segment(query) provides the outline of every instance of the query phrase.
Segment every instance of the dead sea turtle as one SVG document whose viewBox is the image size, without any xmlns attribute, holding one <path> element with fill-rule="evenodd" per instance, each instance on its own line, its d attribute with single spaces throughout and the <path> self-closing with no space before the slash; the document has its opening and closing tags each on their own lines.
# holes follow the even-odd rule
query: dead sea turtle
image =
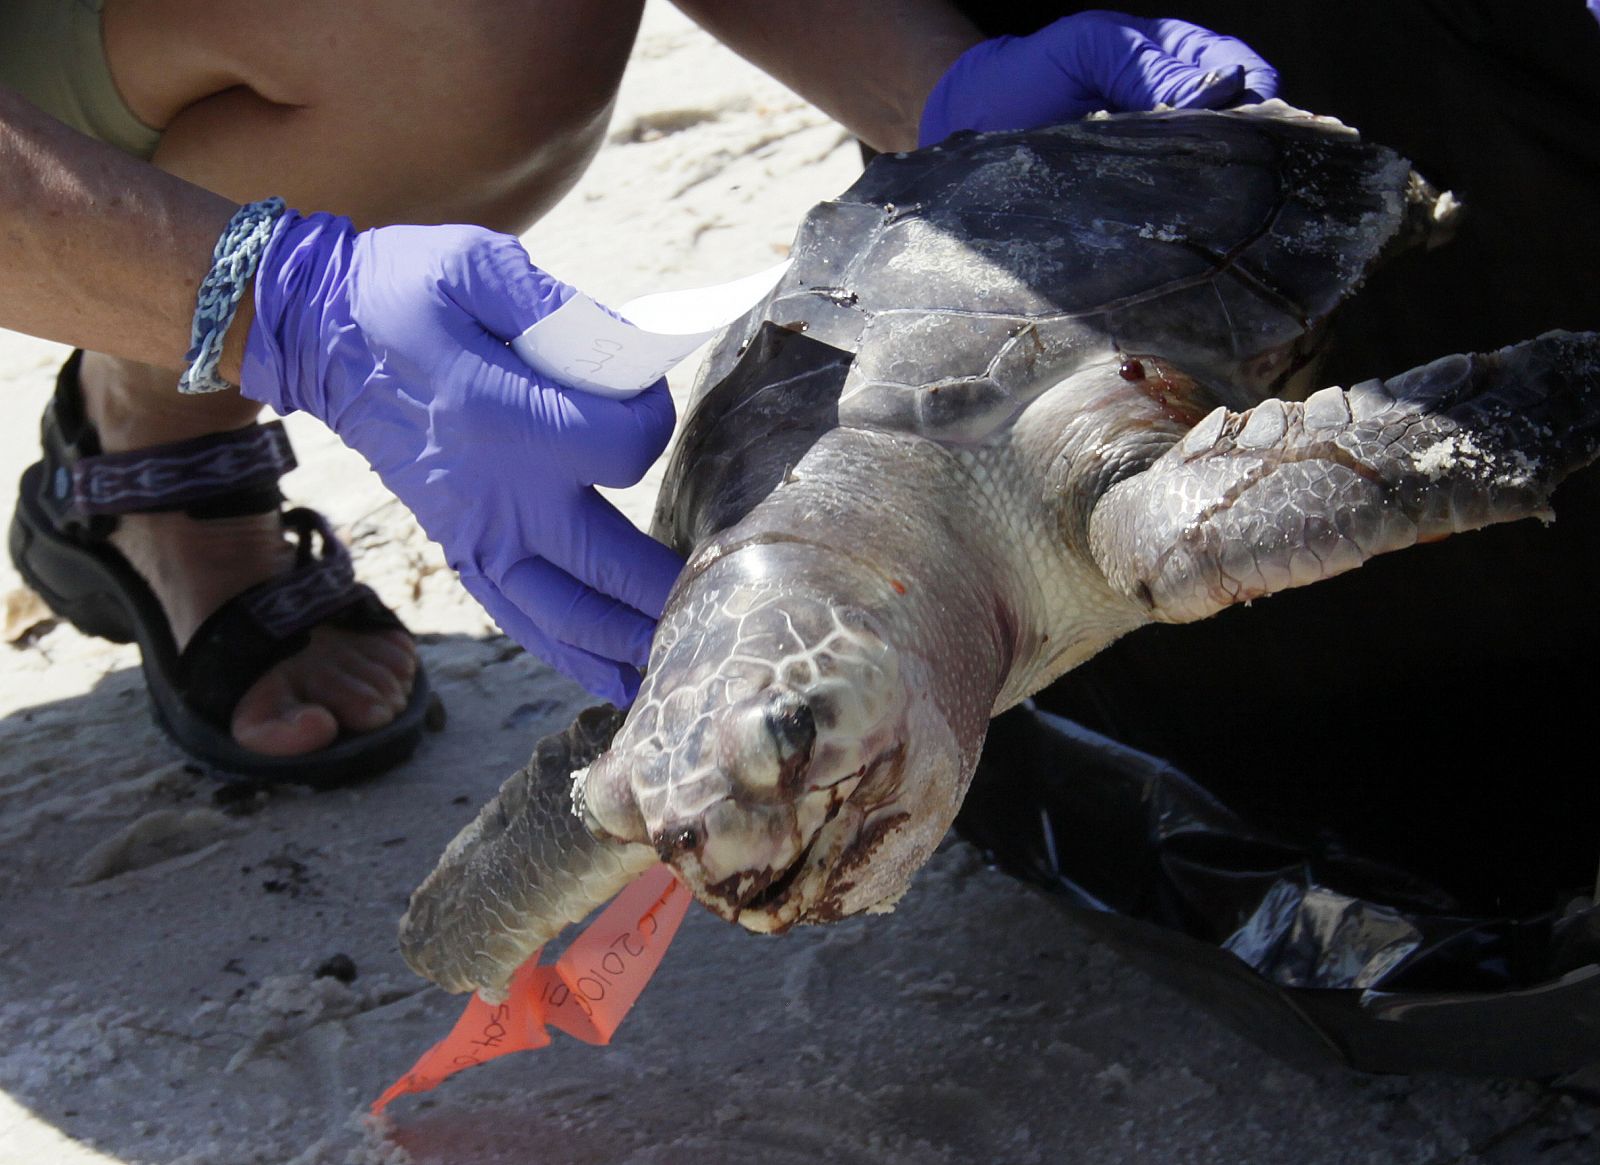
<svg viewBox="0 0 1600 1165">
<path fill-rule="evenodd" d="M 671 863 L 707 907 L 756 931 L 890 908 L 945 833 L 960 804 L 990 718 L 1143 623 L 1198 621 L 1224 608 L 1350 570 L 1374 555 L 1479 526 L 1543 513 L 1550 490 L 1600 446 L 1600 335 L 1551 334 L 1487 356 L 1454 355 L 1386 380 L 1309 392 L 1319 327 L 1385 253 L 1435 234 L 1454 208 L 1394 154 L 1338 124 L 1273 105 L 1246 111 L 1119 116 L 1026 133 L 959 136 L 940 148 L 877 160 L 850 190 L 806 218 L 788 275 L 765 304 L 721 339 L 693 399 L 658 505 L 656 532 L 691 556 L 658 630 L 644 687 L 630 712 L 594 711 L 547 741 L 450 847 L 411 902 L 401 941 L 412 967 L 448 988 L 496 996 L 525 956 L 659 858 Z"/>
</svg>

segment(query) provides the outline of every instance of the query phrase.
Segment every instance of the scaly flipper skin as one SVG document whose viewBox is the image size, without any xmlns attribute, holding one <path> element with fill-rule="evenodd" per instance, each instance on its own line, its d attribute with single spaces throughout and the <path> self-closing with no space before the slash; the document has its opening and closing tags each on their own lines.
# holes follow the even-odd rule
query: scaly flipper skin
<svg viewBox="0 0 1600 1165">
<path fill-rule="evenodd" d="M 577 922 L 617 893 L 657 859 L 650 848 L 596 840 L 571 810 L 572 774 L 590 763 L 608 746 L 623 718 L 620 711 L 607 707 L 585 709 L 568 729 L 541 740 L 528 764 L 505 781 L 499 793 L 453 841 L 427 879 L 415 890 L 400 929 L 401 952 L 414 969 L 452 992 L 478 989 L 485 998 L 497 1002 L 516 968 L 568 924 Z M 541 878 L 529 878 L 530 868 L 546 872 Z"/>
<path fill-rule="evenodd" d="M 1381 554 L 1495 523 L 1546 514 L 1547 499 L 1562 479 L 1594 458 L 1600 443 L 1600 341 L 1592 334 L 1552 333 L 1489 355 L 1453 355 L 1387 380 L 1320 390 L 1301 404 L 1270 399 L 1242 414 L 1217 408 L 1149 469 L 1111 488 L 1092 513 L 1091 538 L 1094 557 L 1115 589 L 1147 606 L 1152 620 L 1179 623 L 1203 619 L 1230 605 L 1335 576 Z"/>
</svg>

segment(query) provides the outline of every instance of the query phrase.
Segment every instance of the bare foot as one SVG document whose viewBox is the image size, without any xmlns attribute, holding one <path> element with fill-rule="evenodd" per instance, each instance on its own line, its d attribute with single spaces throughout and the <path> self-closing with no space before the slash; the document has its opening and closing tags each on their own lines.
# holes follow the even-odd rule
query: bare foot
<svg viewBox="0 0 1600 1165">
<path fill-rule="evenodd" d="M 234 711 L 231 734 L 242 747 L 269 756 L 289 756 L 316 751 L 332 742 L 341 730 L 367 732 L 391 722 L 405 707 L 416 671 L 414 644 L 401 631 L 361 632 L 318 626 L 305 648 L 271 668 L 244 693 Z M 180 648 L 216 607 L 248 587 L 291 568 L 295 553 L 275 513 L 196 521 L 178 512 L 123 516 L 110 540 L 147 582 L 163 605 Z M 86 352 L 80 374 L 87 412 L 107 452 L 136 449 L 240 427 L 253 422 L 260 407 L 232 392 L 199 397 L 178 395 L 176 373 Z"/>
</svg>

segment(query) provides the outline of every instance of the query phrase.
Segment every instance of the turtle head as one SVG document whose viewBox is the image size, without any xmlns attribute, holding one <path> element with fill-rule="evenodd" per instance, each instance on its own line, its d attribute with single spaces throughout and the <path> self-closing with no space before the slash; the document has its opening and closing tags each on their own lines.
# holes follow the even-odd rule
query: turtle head
<svg viewBox="0 0 1600 1165">
<path fill-rule="evenodd" d="M 652 845 L 711 910 L 752 930 L 767 932 L 890 906 L 945 832 L 959 797 L 934 795 L 929 785 L 959 786 L 963 773 L 918 675 L 922 668 L 893 647 L 869 611 L 826 603 L 790 579 L 710 589 L 675 607 L 663 625 L 640 696 L 609 750 L 575 778 L 574 803 L 592 833 Z"/>
</svg>

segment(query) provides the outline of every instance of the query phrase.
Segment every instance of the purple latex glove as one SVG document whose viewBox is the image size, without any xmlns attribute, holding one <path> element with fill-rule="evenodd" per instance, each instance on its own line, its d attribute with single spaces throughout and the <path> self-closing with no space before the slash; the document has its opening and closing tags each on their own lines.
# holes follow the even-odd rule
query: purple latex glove
<svg viewBox="0 0 1600 1165">
<path fill-rule="evenodd" d="M 682 564 L 677 555 L 639 531 L 591 488 L 634 484 L 660 453 L 671 434 L 675 414 L 664 381 L 625 402 L 562 388 L 532 372 L 506 343 L 572 296 L 572 289 L 533 267 L 518 239 L 468 226 L 395 226 L 357 233 L 348 219 L 288 212 L 278 222 L 255 279 L 256 319 L 247 339 L 242 392 L 284 414 L 299 408 L 321 419 L 365 458 L 438 543 L 465 585 L 509 636 L 572 676 L 595 694 L 622 705 L 632 699 L 665 598 Z"/>
<path fill-rule="evenodd" d="M 1597 22 L 1600 22 L 1600 0 L 1587 0 L 1587 7 L 1591 15 L 1595 18 Z"/>
<path fill-rule="evenodd" d="M 1177 19 L 1145 19 L 1107 11 L 1087 11 L 1063 18 L 1026 37 L 997 37 L 974 46 L 962 55 L 937 82 L 924 106 L 918 143 L 931 145 L 960 130 L 1024 129 L 1076 119 L 1100 110 L 1139 111 L 1163 104 L 1177 108 L 1216 108 L 1241 101 L 1269 99 L 1277 93 L 1277 72 L 1243 42 Z"/>
</svg>

